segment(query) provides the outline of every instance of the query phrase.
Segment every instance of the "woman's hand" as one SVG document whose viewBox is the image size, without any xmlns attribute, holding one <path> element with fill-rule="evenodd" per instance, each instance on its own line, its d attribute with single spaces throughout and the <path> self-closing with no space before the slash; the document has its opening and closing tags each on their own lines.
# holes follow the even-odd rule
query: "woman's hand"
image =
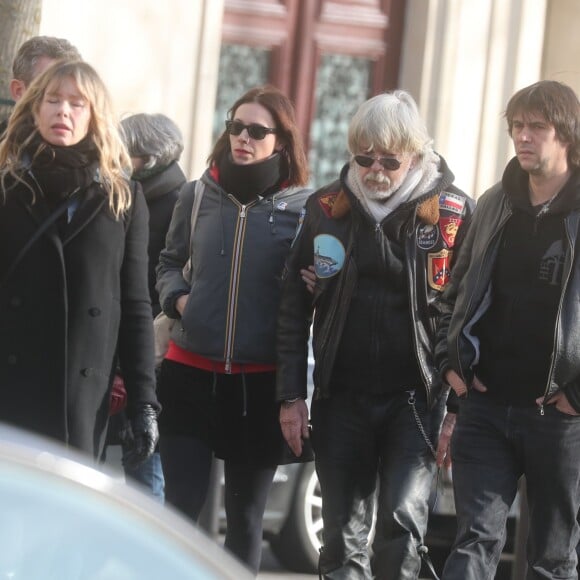
<svg viewBox="0 0 580 580">
<path fill-rule="evenodd" d="M 305 283 L 308 291 L 313 295 L 317 280 L 314 266 L 311 265 L 306 268 L 300 270 L 301 278 Z"/>
<path fill-rule="evenodd" d="M 189 296 L 189 294 L 184 294 L 180 296 L 176 300 L 175 304 L 175 308 L 178 313 L 182 316 L 186 306 Z"/>
</svg>

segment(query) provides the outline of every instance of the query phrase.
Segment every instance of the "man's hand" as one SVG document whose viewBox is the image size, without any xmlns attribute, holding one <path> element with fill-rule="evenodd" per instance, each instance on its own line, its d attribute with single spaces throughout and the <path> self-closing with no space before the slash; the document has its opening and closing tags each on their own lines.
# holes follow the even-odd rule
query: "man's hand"
<svg viewBox="0 0 580 580">
<path fill-rule="evenodd" d="M 466 385 L 459 375 L 455 371 L 450 369 L 446 372 L 445 376 L 445 380 L 448 385 L 452 388 L 459 397 L 463 396 L 467 393 L 467 389 Z"/>
<path fill-rule="evenodd" d="M 483 393 L 487 391 L 487 387 L 477 378 L 479 377 L 474 376 L 473 379 L 472 383 L 472 387 L 476 390 Z"/>
<path fill-rule="evenodd" d="M 305 283 L 308 291 L 313 295 L 317 280 L 314 266 L 310 265 L 305 269 L 301 269 L 300 272 L 302 279 Z"/>
<path fill-rule="evenodd" d="M 576 416 L 580 415 L 572 406 L 569 402 L 567 396 L 563 391 L 559 391 L 550 398 L 546 403 L 548 405 L 555 405 L 557 410 L 561 412 L 572 416 Z M 539 397 L 536 401 L 537 406 L 542 406 L 544 397 Z"/>
<path fill-rule="evenodd" d="M 299 399 L 292 403 L 282 403 L 280 409 L 280 423 L 283 436 L 293 453 L 299 458 L 302 453 L 302 439 L 309 439 L 308 420 L 308 409 L 305 400 Z"/>
<path fill-rule="evenodd" d="M 456 414 L 448 412 L 443 420 L 436 453 L 436 463 L 438 467 L 444 466 L 447 468 L 451 467 L 451 453 L 450 442 L 455 427 L 456 419 Z"/>
</svg>

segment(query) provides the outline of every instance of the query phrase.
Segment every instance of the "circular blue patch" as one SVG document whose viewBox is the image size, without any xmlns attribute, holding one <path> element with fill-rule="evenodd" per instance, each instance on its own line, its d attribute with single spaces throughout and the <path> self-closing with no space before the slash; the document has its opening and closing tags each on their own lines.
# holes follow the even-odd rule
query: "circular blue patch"
<svg viewBox="0 0 580 580">
<path fill-rule="evenodd" d="M 318 278 L 328 278 L 333 276 L 341 270 L 344 264 L 345 254 L 345 250 L 343 245 L 336 237 L 326 234 L 320 234 L 314 238 L 314 263 L 316 274 Z"/>
</svg>

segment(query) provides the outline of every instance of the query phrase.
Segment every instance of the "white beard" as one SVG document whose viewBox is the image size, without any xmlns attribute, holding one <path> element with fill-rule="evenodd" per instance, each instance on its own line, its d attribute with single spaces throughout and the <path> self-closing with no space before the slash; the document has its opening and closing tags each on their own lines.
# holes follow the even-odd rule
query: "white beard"
<svg viewBox="0 0 580 580">
<path fill-rule="evenodd" d="M 440 179 L 441 175 L 438 170 L 439 160 L 436 154 L 430 152 L 427 163 L 420 163 L 411 168 L 394 183 L 388 177 L 380 173 L 378 179 L 370 182 L 361 180 L 359 169 L 355 162 L 351 162 L 346 178 L 346 183 L 361 203 L 362 207 L 379 223 L 388 215 L 401 204 L 421 195 L 433 187 L 436 182 Z"/>
<path fill-rule="evenodd" d="M 381 172 L 371 172 L 366 175 L 364 179 L 361 179 L 357 166 L 352 168 L 355 170 L 349 171 L 348 176 L 354 186 L 364 197 L 370 201 L 381 203 L 386 201 L 397 191 L 408 175 L 409 169 L 404 173 L 400 175 L 396 181 L 392 181 L 388 176 Z"/>
</svg>

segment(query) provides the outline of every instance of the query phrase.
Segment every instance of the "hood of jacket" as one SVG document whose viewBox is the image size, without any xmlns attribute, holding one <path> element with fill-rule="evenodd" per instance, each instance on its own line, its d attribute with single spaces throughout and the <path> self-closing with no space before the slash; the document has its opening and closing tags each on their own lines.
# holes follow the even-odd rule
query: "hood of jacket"
<svg viewBox="0 0 580 580">
<path fill-rule="evenodd" d="M 502 178 L 502 185 L 507 199 L 511 206 L 530 213 L 534 212 L 529 197 L 529 174 L 521 168 L 520 164 L 517 157 L 513 157 L 507 165 Z M 576 169 L 568 180 L 550 203 L 546 213 L 555 214 L 562 214 L 570 212 L 572 210 L 580 208 L 580 169 Z"/>
</svg>

